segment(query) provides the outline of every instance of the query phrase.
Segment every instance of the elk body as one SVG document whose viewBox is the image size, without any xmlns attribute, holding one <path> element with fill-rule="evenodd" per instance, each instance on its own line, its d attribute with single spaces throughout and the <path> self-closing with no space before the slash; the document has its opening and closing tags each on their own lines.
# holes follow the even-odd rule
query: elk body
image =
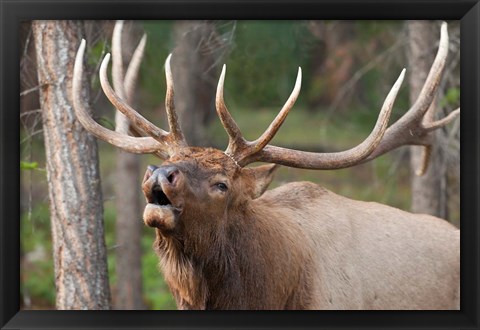
<svg viewBox="0 0 480 330">
<path fill-rule="evenodd" d="M 229 136 L 229 144 L 226 151 L 188 146 L 177 121 L 173 100 L 173 87 L 169 56 L 166 62 L 167 89 L 166 108 L 170 131 L 166 132 L 149 122 L 119 97 L 129 83 L 128 78 L 114 91 L 108 82 L 106 71 L 109 59 L 107 55 L 100 69 L 102 88 L 114 106 L 128 118 L 135 129 L 136 136 L 120 134 L 102 127 L 91 118 L 80 94 L 85 43 L 81 43 L 76 59 L 73 86 L 74 104 L 79 120 L 94 135 L 122 149 L 137 153 L 153 153 L 165 161 L 158 167 L 149 165 L 142 186 L 147 202 L 143 217 L 145 224 L 156 229 L 155 250 L 159 256 L 162 272 L 180 309 L 459 309 L 459 230 L 444 220 L 432 216 L 414 214 L 377 203 L 356 201 L 337 195 L 318 185 L 307 182 L 289 183 L 272 190 L 267 188 L 278 165 L 316 169 L 332 169 L 349 167 L 375 158 L 402 145 L 414 144 L 430 147 L 432 131 L 445 125 L 459 114 L 459 108 L 443 119 L 434 122 L 425 115 L 432 102 L 444 68 L 448 45 L 447 26 L 443 23 L 438 53 L 419 98 L 403 117 L 387 128 L 391 109 L 404 75 L 403 71 L 384 102 L 377 123 L 369 136 L 359 145 L 347 151 L 321 154 L 287 149 L 269 144 L 295 102 L 300 89 L 301 69 L 291 96 L 268 129 L 255 141 L 245 140 L 223 101 L 224 66 L 218 85 L 216 106 L 218 114 Z M 135 71 L 142 56 L 134 56 L 130 65 Z M 253 167 L 245 166 L 258 161 L 272 164 Z M 143 42 L 138 53 L 142 53 Z"/>
</svg>

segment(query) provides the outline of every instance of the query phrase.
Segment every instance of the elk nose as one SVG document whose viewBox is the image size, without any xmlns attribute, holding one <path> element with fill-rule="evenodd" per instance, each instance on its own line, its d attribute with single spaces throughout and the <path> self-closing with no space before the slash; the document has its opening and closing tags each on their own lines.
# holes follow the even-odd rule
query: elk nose
<svg viewBox="0 0 480 330">
<path fill-rule="evenodd" d="M 156 170 L 158 177 L 158 181 L 162 180 L 162 178 L 165 178 L 171 185 L 175 184 L 179 173 L 179 170 L 174 166 L 166 166 L 156 169 Z"/>
<path fill-rule="evenodd" d="M 144 175 L 142 182 L 144 184 L 150 179 L 155 171 L 158 167 L 153 165 L 149 165 Z"/>
<path fill-rule="evenodd" d="M 148 165 L 147 170 L 147 172 L 151 173 L 149 174 L 151 175 L 158 167 L 154 165 Z"/>
</svg>

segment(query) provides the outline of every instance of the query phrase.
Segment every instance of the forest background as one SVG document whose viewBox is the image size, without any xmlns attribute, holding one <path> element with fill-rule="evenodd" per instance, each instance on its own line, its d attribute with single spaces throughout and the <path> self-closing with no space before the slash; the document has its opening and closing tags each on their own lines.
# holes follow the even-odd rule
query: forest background
<svg viewBox="0 0 480 330">
<path fill-rule="evenodd" d="M 307 150 L 324 152 L 348 149 L 363 139 L 373 126 L 384 98 L 402 69 L 406 66 L 407 76 L 414 73 L 411 52 L 414 29 L 406 21 L 183 21 L 141 22 L 125 22 L 124 31 L 125 45 L 123 52 L 128 60 L 144 32 L 148 39 L 135 98 L 135 107 L 153 122 L 165 127 L 164 99 L 165 95 L 164 60 L 173 51 L 172 68 L 176 85 L 176 98 L 181 124 L 191 145 L 210 146 L 224 149 L 228 140 L 215 113 L 214 93 L 221 66 L 227 63 L 226 93 L 225 100 L 247 139 L 254 139 L 265 129 L 280 109 L 292 89 L 298 66 L 303 70 L 302 91 L 295 107 L 272 144 Z M 38 82 L 34 35 L 31 23 L 24 23 L 20 37 L 21 117 L 21 301 L 23 309 L 53 309 L 56 305 L 55 279 L 42 115 L 39 103 L 39 90 L 43 87 Z M 159 160 L 152 156 L 130 156 L 135 165 L 133 178 L 137 182 L 129 187 L 135 199 L 123 206 L 129 209 L 139 208 L 133 219 L 127 219 L 139 234 L 139 260 L 121 260 L 126 244 L 118 237 L 130 237 L 132 230 L 118 225 L 121 211 L 118 201 L 121 195 L 116 188 L 119 157 L 114 147 L 98 141 L 109 284 L 112 298 L 112 308 L 127 309 L 175 309 L 175 304 L 158 270 L 158 259 L 152 248 L 155 232 L 142 224 L 142 208 L 144 202 L 140 188 L 142 174 L 148 164 L 158 164 Z M 415 176 L 409 162 L 410 148 L 401 148 L 372 162 L 349 169 L 334 171 L 301 170 L 282 167 L 278 172 L 272 187 L 293 181 L 308 180 L 319 184 L 337 193 L 354 199 L 375 201 L 408 210 L 416 207 L 411 203 L 419 198 L 412 193 L 412 182 Z M 457 120 L 443 131 L 440 155 L 431 162 L 442 162 L 441 204 L 435 212 L 458 226 L 460 217 L 459 170 L 459 124 Z M 88 62 L 91 73 L 91 98 L 95 118 L 104 126 L 114 129 L 114 110 L 101 91 L 98 76 L 99 65 L 104 55 L 111 50 L 112 21 L 84 22 L 88 49 Z M 460 31 L 458 22 L 449 22 L 450 50 L 446 70 L 436 102 L 440 116 L 459 106 L 460 93 L 459 66 Z M 423 57 L 433 59 L 438 45 L 440 22 L 427 22 L 433 39 L 424 42 Z M 405 82 L 394 106 L 392 122 L 409 108 L 411 87 Z M 139 298 L 127 306 L 121 304 L 122 289 L 128 280 Z M 139 273 L 133 284 L 128 273 Z"/>
</svg>

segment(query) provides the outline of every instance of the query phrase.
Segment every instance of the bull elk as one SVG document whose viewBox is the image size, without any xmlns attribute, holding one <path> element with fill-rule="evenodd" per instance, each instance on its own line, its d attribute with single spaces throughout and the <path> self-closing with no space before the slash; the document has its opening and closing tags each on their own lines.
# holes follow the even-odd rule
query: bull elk
<svg viewBox="0 0 480 330">
<path fill-rule="evenodd" d="M 445 65 L 448 48 L 447 24 L 443 22 L 437 54 L 419 97 L 406 114 L 388 128 L 388 123 L 393 104 L 405 74 L 403 70 L 385 100 L 374 128 L 365 140 L 353 148 L 342 152 L 318 153 L 288 149 L 269 144 L 288 114 L 299 94 L 301 82 L 300 67 L 293 91 L 285 104 L 266 131 L 256 141 L 247 141 L 226 107 L 223 96 L 226 67 L 221 72 L 216 94 L 216 111 L 229 137 L 226 151 L 188 146 L 178 122 L 174 104 L 174 90 L 169 55 L 165 64 L 167 87 L 165 104 L 169 128 L 169 133 L 154 125 L 125 102 L 122 96 L 132 89 L 131 72 L 138 70 L 144 43 L 140 43 L 124 78 L 114 62 L 115 89 L 111 87 L 106 74 L 111 54 L 105 56 L 100 69 L 101 88 L 115 108 L 127 117 L 136 132 L 135 136 L 119 133 L 101 126 L 91 118 L 89 109 L 81 94 L 85 41 L 81 42 L 75 61 L 73 83 L 73 103 L 79 120 L 87 130 L 98 138 L 129 152 L 154 154 L 164 161 L 159 167 L 149 166 L 144 177 L 142 187 L 147 203 L 143 216 L 145 225 L 155 228 L 156 236 L 154 247 L 159 257 L 162 271 L 179 309 L 458 309 L 460 300 L 459 281 L 459 230 L 444 220 L 428 215 L 414 214 L 381 204 L 351 200 L 310 182 L 289 183 L 272 190 L 266 190 L 278 165 L 319 170 L 347 168 L 366 162 L 402 145 L 431 146 L 432 131 L 447 124 L 459 114 L 459 108 L 437 122 L 425 115 L 433 100 Z M 112 49 L 120 49 L 121 38 L 114 38 Z M 255 167 L 245 167 L 254 162 L 271 163 Z"/>
</svg>

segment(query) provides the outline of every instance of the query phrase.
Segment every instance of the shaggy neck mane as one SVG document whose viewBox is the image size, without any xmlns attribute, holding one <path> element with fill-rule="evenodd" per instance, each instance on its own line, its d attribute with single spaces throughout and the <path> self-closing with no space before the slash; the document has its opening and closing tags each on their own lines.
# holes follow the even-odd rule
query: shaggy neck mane
<svg viewBox="0 0 480 330">
<path fill-rule="evenodd" d="M 245 206 L 241 214 L 232 212 L 226 221 L 215 221 L 214 223 L 224 225 L 206 231 L 204 226 L 188 225 L 188 230 L 183 230 L 184 234 L 180 237 L 173 235 L 164 237 L 158 229 L 155 246 L 165 278 L 180 308 L 189 309 L 204 309 L 227 308 L 233 303 L 232 308 L 248 308 L 248 302 L 251 298 L 246 287 L 247 283 L 258 283 L 265 275 L 262 257 L 263 253 L 258 252 L 259 244 L 256 236 L 258 223 L 249 208 Z M 201 219 L 195 219 L 192 223 L 206 223 Z M 234 296 L 236 301 L 231 301 Z"/>
</svg>

